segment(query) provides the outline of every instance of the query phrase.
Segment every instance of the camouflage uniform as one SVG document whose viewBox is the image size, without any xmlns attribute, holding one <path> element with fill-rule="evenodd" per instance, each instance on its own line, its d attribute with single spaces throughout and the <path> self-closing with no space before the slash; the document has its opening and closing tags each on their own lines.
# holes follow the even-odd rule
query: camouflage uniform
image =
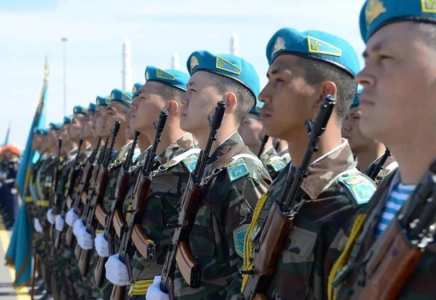
<svg viewBox="0 0 436 300">
<path fill-rule="evenodd" d="M 270 148 L 265 151 L 261 154 L 260 159 L 265 167 L 266 167 L 272 179 L 274 180 L 282 169 L 285 167 L 288 162 L 278 155 L 276 151 L 272 145 Z"/>
<path fill-rule="evenodd" d="M 160 170 L 153 178 L 151 188 L 151 193 L 146 205 L 145 212 L 142 222 L 142 227 L 147 235 L 156 245 L 156 260 L 151 262 L 142 257 L 137 251 L 130 262 L 132 269 L 133 281 L 128 294 L 132 299 L 143 300 L 149 286 L 155 277 L 161 274 L 162 269 L 174 229 L 166 227 L 168 223 L 177 223 L 178 211 L 181 197 L 189 179 L 189 174 L 194 170 L 200 149 L 196 148 L 192 135 L 187 133 L 171 144 L 163 153 L 158 156 L 157 162 L 152 170 Z M 126 202 L 130 204 L 133 197 L 126 198 Z M 184 154 L 189 156 L 186 157 L 180 156 Z M 182 158 L 182 161 L 177 161 Z"/>
<path fill-rule="evenodd" d="M 62 299 L 78 299 L 76 288 L 74 283 L 77 279 L 77 274 L 80 274 L 78 268 L 78 264 L 72 264 L 71 262 L 74 257 L 73 250 L 65 245 L 61 238 L 60 248 L 55 251 L 56 258 L 55 259 L 57 279 L 60 279 L 61 285 L 61 295 Z M 59 215 L 64 212 L 65 214 L 64 205 L 66 209 L 66 196 L 67 196 L 70 174 L 71 169 L 74 165 L 75 158 L 77 154 L 77 148 L 69 153 L 63 162 L 56 193 L 56 198 L 55 209 L 53 210 L 53 214 Z M 56 234 L 63 234 L 68 225 L 65 224 L 63 233 L 56 230 Z"/>
<path fill-rule="evenodd" d="M 205 176 L 210 176 L 212 172 L 217 171 L 216 175 L 211 177 L 203 191 L 200 208 L 197 212 L 195 222 L 189 238 L 189 246 L 195 259 L 201 268 L 202 272 L 201 286 L 196 289 L 192 289 L 183 278 L 177 265 L 175 274 L 174 287 L 175 296 L 179 299 L 200 299 L 217 300 L 226 298 L 230 284 L 242 265 L 243 242 L 247 227 L 251 221 L 253 210 L 258 200 L 266 191 L 271 179 L 267 171 L 256 157 L 244 144 L 239 134 L 236 132 L 222 144 L 216 150 L 212 155 L 205 171 Z"/>
<path fill-rule="evenodd" d="M 364 273 L 362 268 L 369 258 L 372 252 L 373 247 L 376 241 L 375 234 L 379 221 L 387 200 L 391 191 L 400 181 L 400 173 L 396 170 L 391 173 L 382 181 L 374 195 L 364 211 L 366 217 L 359 235 L 356 240 L 361 242 L 355 243 L 352 249 L 354 256 L 354 261 L 347 260 L 347 266 L 348 272 L 339 280 L 339 284 L 336 291 L 336 299 L 341 300 L 350 299 L 358 296 L 363 283 L 368 281 L 367 274 Z M 435 271 L 436 265 L 436 245 L 433 241 L 426 249 L 413 272 L 397 298 L 403 300 L 428 299 L 436 299 L 436 275 Z M 413 206 L 409 198 L 397 215 L 404 214 L 412 206 Z M 378 238 L 383 240 L 383 234 Z"/>
<path fill-rule="evenodd" d="M 124 146 L 116 153 L 114 153 L 109 166 L 109 175 L 104 197 L 103 202 L 103 206 L 106 212 L 109 212 L 111 209 L 113 199 L 114 201 L 116 190 L 116 185 L 119 173 L 120 173 L 122 165 L 126 159 L 129 151 L 132 145 L 132 141 Z M 96 266 L 99 258 L 97 252 L 93 252 L 91 260 L 91 266 L 90 270 L 88 277 L 92 283 L 94 287 L 93 295 L 99 294 L 99 298 L 109 299 L 112 291 L 113 286 L 110 282 L 106 280 L 102 288 L 98 289 L 95 282 L 95 275 L 94 271 Z M 103 232 L 104 228 L 99 224 L 95 234 Z M 138 147 L 135 151 L 136 154 L 140 153 Z M 115 242 L 119 244 L 119 241 Z"/>
<path fill-rule="evenodd" d="M 267 294 L 268 299 L 281 299 L 285 300 L 306 299 L 326 299 L 327 285 L 327 280 L 331 267 L 345 246 L 356 212 L 362 205 L 368 201 L 375 189 L 373 182 L 356 169 L 356 163 L 348 143 L 344 141 L 342 145 L 327 155 L 312 163 L 308 170 L 308 176 L 303 181 L 300 189 L 298 198 L 307 199 L 293 221 L 293 227 L 287 235 L 279 259 L 275 275 L 269 287 Z M 290 163 L 279 175 L 269 190 L 267 198 L 263 198 L 259 203 L 264 208 L 256 207 L 257 212 L 259 208 L 260 213 L 254 216 L 254 225 L 247 234 L 249 238 L 246 242 L 245 249 L 249 249 L 258 242 L 269 213 L 274 203 L 281 198 L 286 184 L 286 178 L 290 168 Z M 252 266 L 249 257 L 244 257 L 244 270 L 251 270 Z M 248 253 L 251 257 L 254 253 Z"/>
<path fill-rule="evenodd" d="M 393 156 L 389 156 L 385 163 L 384 164 L 378 175 L 375 179 L 375 183 L 378 185 L 385 177 L 398 168 L 398 164 Z M 382 157 L 382 156 L 372 162 L 365 171 L 364 173 L 369 176 L 373 171 L 380 161 Z"/>
</svg>

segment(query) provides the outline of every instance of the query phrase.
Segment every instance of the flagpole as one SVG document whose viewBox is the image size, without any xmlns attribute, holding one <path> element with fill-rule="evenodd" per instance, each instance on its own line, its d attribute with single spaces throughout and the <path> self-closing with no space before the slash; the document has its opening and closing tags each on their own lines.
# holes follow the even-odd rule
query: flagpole
<svg viewBox="0 0 436 300">
<path fill-rule="evenodd" d="M 63 114 L 65 117 L 66 113 L 66 105 L 67 101 L 66 96 L 67 98 L 66 91 L 67 80 L 66 77 L 66 42 L 69 40 L 65 37 L 64 36 L 61 40 L 63 43 Z"/>
</svg>

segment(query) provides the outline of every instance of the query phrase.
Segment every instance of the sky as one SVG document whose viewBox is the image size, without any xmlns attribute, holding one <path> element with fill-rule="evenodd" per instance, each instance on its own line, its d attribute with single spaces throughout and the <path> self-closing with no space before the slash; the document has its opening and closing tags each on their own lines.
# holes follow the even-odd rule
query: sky
<svg viewBox="0 0 436 300">
<path fill-rule="evenodd" d="M 61 122 L 63 117 L 63 37 L 67 37 L 66 48 L 66 76 L 67 114 L 71 115 L 74 105 L 89 105 L 99 95 L 109 95 L 112 89 L 122 87 L 122 46 L 125 39 L 130 39 L 132 56 L 133 82 L 144 82 L 144 72 L 147 64 L 163 68 L 171 68 L 171 57 L 174 52 L 179 53 L 181 69 L 186 71 L 186 60 L 193 51 L 207 50 L 217 54 L 230 52 L 230 38 L 233 31 L 239 35 L 240 55 L 255 66 L 263 86 L 266 82 L 265 76 L 268 66 L 265 54 L 266 45 L 273 34 L 282 27 L 293 27 L 299 30 L 322 30 L 339 36 L 349 41 L 355 48 L 360 58 L 364 48 L 359 29 L 358 18 L 364 0 L 266 0 L 71 0 L 0 0 L 0 143 L 2 143 L 10 121 L 11 125 L 10 141 L 24 147 L 32 119 L 40 96 L 44 74 L 44 62 L 47 57 L 50 68 L 47 101 L 47 122 Z"/>
</svg>

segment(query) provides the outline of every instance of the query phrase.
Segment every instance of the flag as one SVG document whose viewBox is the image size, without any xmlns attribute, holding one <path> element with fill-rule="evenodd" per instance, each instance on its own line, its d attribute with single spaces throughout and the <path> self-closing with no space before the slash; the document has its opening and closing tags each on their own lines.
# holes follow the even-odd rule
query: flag
<svg viewBox="0 0 436 300">
<path fill-rule="evenodd" d="M 40 155 L 31 148 L 33 138 L 34 130 L 45 127 L 45 110 L 48 82 L 48 76 L 49 72 L 47 58 L 44 69 L 44 80 L 42 90 L 38 104 L 30 129 L 25 149 L 23 153 L 21 163 L 17 174 L 16 181 L 17 188 L 22 202 L 18 212 L 18 215 L 15 221 L 12 234 L 11 241 L 6 254 L 6 263 L 14 268 L 16 273 L 15 276 L 14 286 L 18 287 L 29 284 L 31 280 L 32 262 L 32 251 L 31 244 L 33 232 L 33 223 L 29 218 L 28 206 L 25 203 L 33 200 L 28 191 L 28 187 L 33 166 L 33 160 Z"/>
<path fill-rule="evenodd" d="M 11 126 L 10 121 L 9 123 L 5 139 L 3 146 L 5 146 L 9 145 L 10 128 Z"/>
</svg>

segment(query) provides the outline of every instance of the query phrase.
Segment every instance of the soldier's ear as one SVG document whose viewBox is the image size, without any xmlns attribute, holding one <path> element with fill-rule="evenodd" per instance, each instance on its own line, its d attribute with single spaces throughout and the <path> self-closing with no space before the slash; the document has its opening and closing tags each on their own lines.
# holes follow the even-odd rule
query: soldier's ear
<svg viewBox="0 0 436 300">
<path fill-rule="evenodd" d="M 226 102 L 226 110 L 227 112 L 232 111 L 234 111 L 236 108 L 238 100 L 235 94 L 231 92 L 225 94 L 224 99 Z"/>
<path fill-rule="evenodd" d="M 179 105 L 177 101 L 171 100 L 168 102 L 167 108 L 169 117 L 170 116 L 175 115 L 177 114 L 179 109 Z"/>
<path fill-rule="evenodd" d="M 318 112 L 320 105 L 323 103 L 326 96 L 331 95 L 335 97 L 337 96 L 337 87 L 335 83 L 331 81 L 325 81 L 327 82 L 323 82 L 320 86 L 319 91 L 318 90 L 315 92 L 316 98 L 317 99 L 313 102 L 312 111 L 313 118 L 315 118 Z"/>
</svg>

